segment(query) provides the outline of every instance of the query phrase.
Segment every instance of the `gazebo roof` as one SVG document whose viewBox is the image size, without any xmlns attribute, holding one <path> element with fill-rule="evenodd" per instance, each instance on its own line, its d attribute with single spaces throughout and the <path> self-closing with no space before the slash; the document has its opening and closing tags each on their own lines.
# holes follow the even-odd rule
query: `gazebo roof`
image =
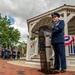
<svg viewBox="0 0 75 75">
<path fill-rule="evenodd" d="M 28 28 L 29 30 L 29 25 L 30 23 L 35 21 L 39 19 L 41 19 L 47 16 L 54 12 L 58 12 L 64 10 L 74 10 L 75 12 L 75 6 L 71 5 L 68 5 L 64 4 L 64 5 L 54 9 L 44 13 L 34 17 L 27 20 Z M 38 24 L 37 22 L 37 25 L 41 22 L 40 20 Z M 49 18 L 47 17 L 47 21 Z M 46 19 L 45 18 L 45 20 L 46 20 Z M 42 23 L 43 23 L 43 22 L 42 21 Z M 38 31 L 38 28 L 37 29 Z"/>
<path fill-rule="evenodd" d="M 32 18 L 28 19 L 27 18 L 27 22 L 29 22 L 37 19 L 44 16 L 49 14 L 50 13 L 56 12 L 60 11 L 64 9 L 68 9 L 73 10 L 74 9 L 75 11 L 75 6 L 73 5 L 68 5 L 64 4 L 64 5 L 56 8 L 47 12 L 41 14 Z"/>
<path fill-rule="evenodd" d="M 40 27 L 43 27 L 43 25 L 46 26 L 48 26 L 49 30 L 50 29 L 53 22 L 52 23 L 52 18 L 50 17 L 46 17 L 42 19 L 38 22 L 37 23 L 33 28 L 32 32 L 38 31 Z M 50 24 L 51 24 L 51 25 L 50 26 Z"/>
</svg>

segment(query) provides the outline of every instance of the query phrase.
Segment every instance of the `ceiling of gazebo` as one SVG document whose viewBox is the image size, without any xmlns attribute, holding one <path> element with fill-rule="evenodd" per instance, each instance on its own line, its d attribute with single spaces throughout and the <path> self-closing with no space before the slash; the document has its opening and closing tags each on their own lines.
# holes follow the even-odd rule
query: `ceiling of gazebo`
<svg viewBox="0 0 75 75">
<path fill-rule="evenodd" d="M 34 27 L 33 26 L 32 32 L 35 33 L 38 31 L 39 31 L 40 26 L 41 27 L 45 27 L 46 25 L 51 31 L 51 28 L 53 24 L 52 19 L 51 17 L 44 17 L 46 18 L 42 18 L 39 22 L 38 21 Z M 68 23 L 68 34 L 71 35 L 75 35 L 75 16 L 73 16 Z"/>
<path fill-rule="evenodd" d="M 71 35 L 75 35 L 75 16 L 73 16 L 68 23 L 68 34 Z"/>
<path fill-rule="evenodd" d="M 52 19 L 51 17 L 46 17 L 42 19 L 38 22 L 36 24 L 33 28 L 32 31 L 33 32 L 39 31 L 39 28 L 45 26 L 47 26 L 50 30 L 53 24 Z"/>
</svg>

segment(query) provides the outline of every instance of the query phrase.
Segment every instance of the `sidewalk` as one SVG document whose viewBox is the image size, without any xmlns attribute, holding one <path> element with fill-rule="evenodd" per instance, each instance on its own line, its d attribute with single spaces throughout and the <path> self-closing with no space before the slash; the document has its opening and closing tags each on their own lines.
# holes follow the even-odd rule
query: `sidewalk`
<svg viewBox="0 0 75 75">
<path fill-rule="evenodd" d="M 23 66 L 19 65 L 21 66 L 10 64 L 6 61 L 8 60 L 1 60 L 0 58 L 0 75 L 48 75 L 46 74 L 42 74 L 44 73 L 39 72 L 37 68 L 31 68 Z M 56 74 L 48 74 L 49 75 L 75 75 L 75 71 L 70 71 L 68 72 Z"/>
</svg>

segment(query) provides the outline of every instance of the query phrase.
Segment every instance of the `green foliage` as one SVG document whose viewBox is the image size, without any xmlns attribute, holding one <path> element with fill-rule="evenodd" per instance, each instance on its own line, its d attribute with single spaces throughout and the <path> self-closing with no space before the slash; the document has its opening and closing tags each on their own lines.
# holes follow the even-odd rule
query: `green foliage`
<svg viewBox="0 0 75 75">
<path fill-rule="evenodd" d="M 36 36 L 32 36 L 32 38 L 30 39 L 35 40 Z"/>
<path fill-rule="evenodd" d="M 16 43 L 17 44 L 19 42 L 20 36 L 20 31 L 19 33 L 18 29 L 14 29 L 14 28 L 9 26 L 11 25 L 9 18 L 8 20 L 6 16 L 4 17 L 3 18 L 0 14 L 0 44 L 4 46 L 2 47 L 7 47 L 5 46 L 10 47 L 14 47 Z"/>
<path fill-rule="evenodd" d="M 27 42 L 26 44 L 23 40 L 23 42 L 19 42 L 18 48 L 22 54 L 22 50 L 23 48 L 25 53 L 26 53 L 27 47 Z"/>
</svg>

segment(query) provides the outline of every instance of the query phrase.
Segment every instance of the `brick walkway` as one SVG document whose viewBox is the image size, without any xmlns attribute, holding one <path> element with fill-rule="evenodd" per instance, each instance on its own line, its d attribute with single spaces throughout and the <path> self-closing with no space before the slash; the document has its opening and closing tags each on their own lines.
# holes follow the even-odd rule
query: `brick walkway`
<svg viewBox="0 0 75 75">
<path fill-rule="evenodd" d="M 10 64 L 8 64 L 6 60 L 1 60 L 0 58 L 0 75 L 48 75 L 46 74 L 44 74 L 40 72 L 36 69 L 24 67 Z M 67 72 L 65 73 L 53 74 L 47 74 L 49 75 L 75 75 L 75 72 Z"/>
</svg>

